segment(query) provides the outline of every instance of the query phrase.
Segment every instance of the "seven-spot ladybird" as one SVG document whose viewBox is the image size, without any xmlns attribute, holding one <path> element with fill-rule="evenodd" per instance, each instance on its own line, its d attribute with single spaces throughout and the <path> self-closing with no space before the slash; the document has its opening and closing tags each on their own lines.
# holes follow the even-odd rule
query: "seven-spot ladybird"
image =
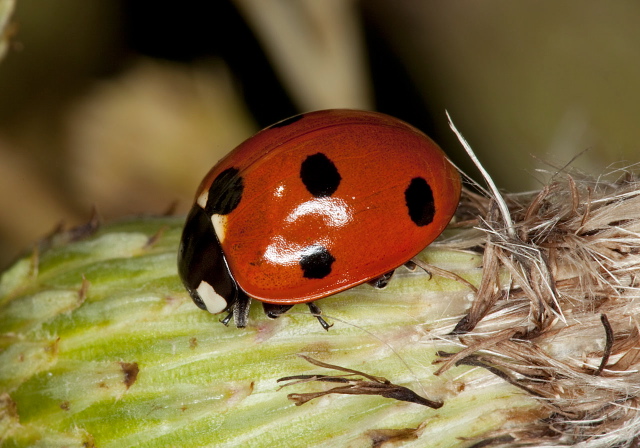
<svg viewBox="0 0 640 448">
<path fill-rule="evenodd" d="M 326 329 L 327 325 L 312 302 L 368 281 L 383 287 L 394 269 L 406 263 L 441 234 L 456 210 L 461 190 L 460 175 L 439 147 L 419 130 L 395 118 L 379 113 L 350 110 L 325 110 L 294 116 L 266 128 L 244 142 L 211 169 L 199 186 L 194 204 L 187 218 L 179 248 L 178 265 L 180 277 L 197 306 L 212 313 L 230 312 L 223 322 L 228 323 L 232 315 L 238 327 L 245 327 L 251 298 L 261 301 L 268 316 L 277 317 L 295 304 L 307 303 Z"/>
</svg>

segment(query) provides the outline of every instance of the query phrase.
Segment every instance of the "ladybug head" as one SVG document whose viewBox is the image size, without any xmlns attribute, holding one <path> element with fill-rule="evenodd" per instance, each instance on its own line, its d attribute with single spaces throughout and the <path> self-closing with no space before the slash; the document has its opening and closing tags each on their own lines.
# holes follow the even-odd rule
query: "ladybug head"
<svg viewBox="0 0 640 448">
<path fill-rule="evenodd" d="M 182 281 L 196 305 L 200 308 L 215 314 L 228 310 L 235 301 L 237 294 L 237 285 L 229 269 L 220 244 L 214 230 L 211 219 L 200 205 L 195 204 L 188 215 L 183 232 L 178 253 L 178 271 Z"/>
</svg>

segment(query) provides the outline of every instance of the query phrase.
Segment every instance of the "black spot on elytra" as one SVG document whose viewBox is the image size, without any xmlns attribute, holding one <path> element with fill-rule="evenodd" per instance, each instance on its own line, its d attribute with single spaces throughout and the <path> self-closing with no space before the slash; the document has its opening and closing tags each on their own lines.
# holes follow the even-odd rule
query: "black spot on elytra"
<svg viewBox="0 0 640 448">
<path fill-rule="evenodd" d="M 271 129 L 284 127 L 296 122 L 300 120 L 304 117 L 304 114 L 299 114 L 280 121 L 268 127 L 267 129 Z"/>
<path fill-rule="evenodd" d="M 420 177 L 417 177 L 412 179 L 408 187 L 405 191 L 405 198 L 410 218 L 418 226 L 425 226 L 429 224 L 433 221 L 435 213 L 435 206 L 433 194 L 431 187 L 425 179 Z"/>
<path fill-rule="evenodd" d="M 331 267 L 335 259 L 325 247 L 320 245 L 311 245 L 303 249 L 301 258 L 299 264 L 303 272 L 303 277 L 311 279 L 321 279 L 327 276 L 331 271 Z"/>
<path fill-rule="evenodd" d="M 243 176 L 239 176 L 239 169 L 231 167 L 225 170 L 218 175 L 211 185 L 205 210 L 209 216 L 215 214 L 224 215 L 228 214 L 236 208 L 241 201 L 244 188 Z"/>
<path fill-rule="evenodd" d="M 337 189 L 342 178 L 333 162 L 325 155 L 321 153 L 317 153 L 309 156 L 302 162 L 300 170 L 300 178 L 307 189 L 314 197 L 327 197 L 332 195 Z"/>
</svg>

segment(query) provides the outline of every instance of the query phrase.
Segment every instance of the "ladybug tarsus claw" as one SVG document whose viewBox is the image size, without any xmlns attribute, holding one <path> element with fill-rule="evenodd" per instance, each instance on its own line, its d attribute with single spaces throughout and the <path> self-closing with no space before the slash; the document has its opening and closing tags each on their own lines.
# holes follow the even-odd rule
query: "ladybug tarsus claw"
<svg viewBox="0 0 640 448">
<path fill-rule="evenodd" d="M 330 327 L 334 326 L 332 325 L 334 324 L 328 324 L 323 318 L 319 316 L 315 316 L 325 331 L 328 331 Z"/>
<path fill-rule="evenodd" d="M 231 311 L 227 314 L 228 315 L 219 321 L 227 327 L 233 315 L 233 312 Z"/>
<path fill-rule="evenodd" d="M 313 302 L 310 302 L 307 304 L 311 312 L 318 321 L 325 331 L 326 331 L 330 330 L 328 329 L 334 325 L 332 324 L 328 324 L 321 316 L 322 312 L 318 306 Z"/>
</svg>

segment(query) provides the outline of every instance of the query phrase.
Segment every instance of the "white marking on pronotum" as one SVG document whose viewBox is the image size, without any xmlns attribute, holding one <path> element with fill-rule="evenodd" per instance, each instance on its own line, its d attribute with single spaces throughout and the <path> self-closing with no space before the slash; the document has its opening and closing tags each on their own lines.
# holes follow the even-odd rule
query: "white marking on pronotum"
<svg viewBox="0 0 640 448">
<path fill-rule="evenodd" d="M 225 215 L 213 214 L 211 217 L 212 225 L 220 243 L 222 244 L 225 238 L 226 234 L 226 226 L 227 216 Z"/>
<path fill-rule="evenodd" d="M 198 197 L 196 201 L 198 205 L 200 205 L 204 210 L 205 208 L 208 200 L 209 192 L 208 190 L 204 190 Z"/>
<path fill-rule="evenodd" d="M 227 301 L 223 297 L 216 293 L 213 287 L 208 283 L 202 280 L 197 289 L 197 292 L 204 303 L 208 312 L 215 314 L 221 313 L 227 306 Z"/>
</svg>

